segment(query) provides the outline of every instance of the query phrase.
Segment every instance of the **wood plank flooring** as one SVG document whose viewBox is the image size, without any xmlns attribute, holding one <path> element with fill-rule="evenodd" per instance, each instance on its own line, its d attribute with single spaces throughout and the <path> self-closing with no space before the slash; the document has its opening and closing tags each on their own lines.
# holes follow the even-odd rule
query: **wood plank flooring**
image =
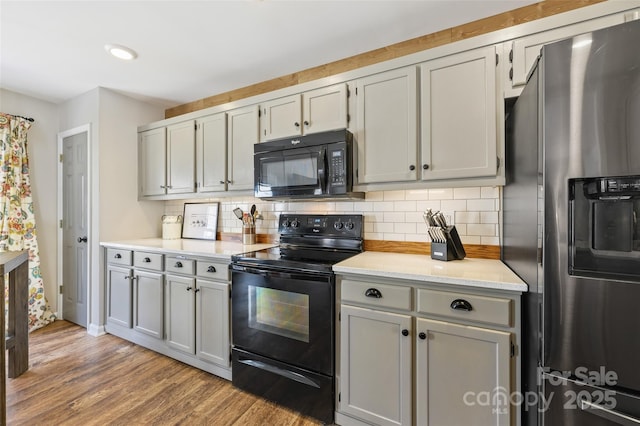
<svg viewBox="0 0 640 426">
<path fill-rule="evenodd" d="M 250 425 L 307 426 L 321 424 L 316 421 L 235 388 L 227 381 L 111 335 L 97 337 L 89 336 L 85 329 L 65 321 L 57 321 L 30 334 L 30 369 L 21 376 L 7 381 L 7 425 L 136 425 Z"/>
</svg>

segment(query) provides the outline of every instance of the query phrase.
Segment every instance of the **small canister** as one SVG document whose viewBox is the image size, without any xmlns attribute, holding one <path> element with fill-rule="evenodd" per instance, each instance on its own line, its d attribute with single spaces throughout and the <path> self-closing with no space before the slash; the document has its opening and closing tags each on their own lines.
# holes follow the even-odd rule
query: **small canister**
<svg viewBox="0 0 640 426">
<path fill-rule="evenodd" d="M 181 237 L 182 224 L 183 220 L 181 215 L 176 216 L 164 215 L 162 217 L 162 239 L 180 239 Z"/>
<path fill-rule="evenodd" d="M 243 244 L 247 244 L 247 245 L 256 243 L 256 233 L 255 226 L 256 225 L 244 223 L 242 229 L 242 240 Z"/>
</svg>

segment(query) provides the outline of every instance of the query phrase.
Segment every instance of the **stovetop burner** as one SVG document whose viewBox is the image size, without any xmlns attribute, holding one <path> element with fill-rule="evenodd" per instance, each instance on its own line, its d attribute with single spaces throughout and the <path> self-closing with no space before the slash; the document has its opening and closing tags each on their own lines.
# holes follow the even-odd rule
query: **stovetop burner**
<svg viewBox="0 0 640 426">
<path fill-rule="evenodd" d="M 363 215 L 318 215 L 296 214 L 281 214 L 279 226 L 280 243 L 278 247 L 240 254 L 232 256 L 232 263 L 253 266 L 306 271 L 331 272 L 334 264 L 361 252 L 363 248 Z"/>
</svg>

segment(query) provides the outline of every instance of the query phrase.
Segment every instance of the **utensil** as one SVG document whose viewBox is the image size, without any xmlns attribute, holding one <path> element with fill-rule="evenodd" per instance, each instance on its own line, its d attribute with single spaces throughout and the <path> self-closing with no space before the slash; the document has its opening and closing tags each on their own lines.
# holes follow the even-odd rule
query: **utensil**
<svg viewBox="0 0 640 426">
<path fill-rule="evenodd" d="M 256 210 L 256 206 L 254 203 L 251 207 L 250 212 L 250 216 L 253 218 L 255 215 Z"/>
<path fill-rule="evenodd" d="M 239 220 L 243 220 L 243 213 L 242 209 L 238 208 L 234 208 L 236 209 L 233 209 L 233 212 Z"/>
</svg>

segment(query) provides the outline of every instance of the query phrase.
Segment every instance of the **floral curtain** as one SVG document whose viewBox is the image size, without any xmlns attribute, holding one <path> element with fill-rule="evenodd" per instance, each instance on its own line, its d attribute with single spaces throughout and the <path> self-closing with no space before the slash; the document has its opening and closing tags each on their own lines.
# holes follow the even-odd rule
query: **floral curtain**
<svg viewBox="0 0 640 426">
<path fill-rule="evenodd" d="M 40 268 L 39 253 L 36 236 L 36 227 L 29 175 L 29 169 L 27 151 L 27 132 L 32 125 L 29 121 L 21 117 L 0 113 L 0 252 L 28 250 L 29 254 L 29 330 L 33 331 L 55 320 L 55 315 L 51 312 L 44 294 L 44 288 Z M 8 299 L 7 287 L 5 287 L 5 305 Z"/>
</svg>

